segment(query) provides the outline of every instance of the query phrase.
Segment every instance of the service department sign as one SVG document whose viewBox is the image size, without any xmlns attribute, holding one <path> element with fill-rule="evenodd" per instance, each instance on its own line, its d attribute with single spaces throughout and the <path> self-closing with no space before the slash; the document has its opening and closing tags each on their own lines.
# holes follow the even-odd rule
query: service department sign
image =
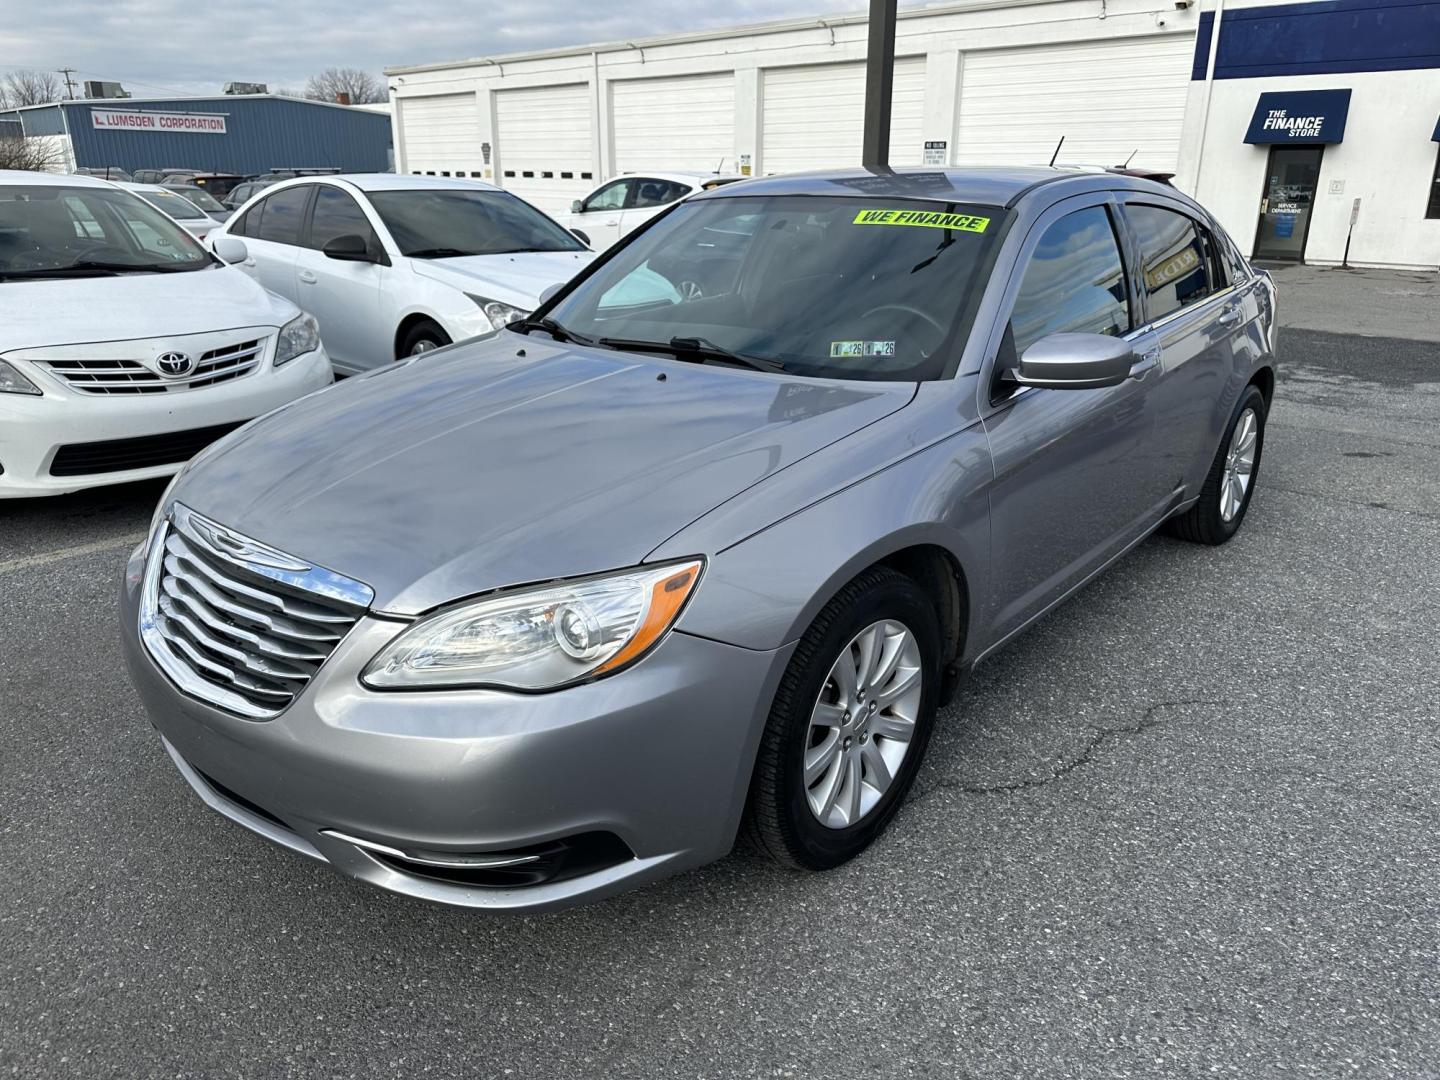
<svg viewBox="0 0 1440 1080">
<path fill-rule="evenodd" d="M 1251 144 L 1304 143 L 1320 144 L 1340 143 L 1343 138 L 1351 95 L 1351 89 L 1261 93 L 1244 141 Z"/>
<path fill-rule="evenodd" d="M 134 110 L 119 110 L 91 108 L 90 113 L 93 127 L 98 130 L 226 134 L 227 114 L 158 112 Z"/>
</svg>

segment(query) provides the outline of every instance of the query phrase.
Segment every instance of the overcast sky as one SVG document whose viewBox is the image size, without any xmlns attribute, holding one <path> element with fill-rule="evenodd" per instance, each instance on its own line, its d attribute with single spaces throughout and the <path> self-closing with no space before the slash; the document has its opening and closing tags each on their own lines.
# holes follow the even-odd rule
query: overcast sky
<svg viewBox="0 0 1440 1080">
<path fill-rule="evenodd" d="M 265 82 L 272 88 L 303 89 L 307 76 L 328 67 L 362 67 L 379 74 L 384 67 L 641 37 L 794 17 L 863 10 L 867 0 L 721 0 L 709 3 L 666 0 L 193 0 L 0 0 L 0 72 L 13 68 L 77 68 L 76 78 L 118 79 L 137 97 L 171 92 L 214 93 L 227 81 Z"/>
</svg>

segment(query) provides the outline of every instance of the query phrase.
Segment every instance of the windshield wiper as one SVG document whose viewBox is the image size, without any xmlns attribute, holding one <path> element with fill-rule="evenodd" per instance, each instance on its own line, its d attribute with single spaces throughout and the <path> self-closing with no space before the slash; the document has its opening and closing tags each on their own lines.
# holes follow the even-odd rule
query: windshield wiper
<svg viewBox="0 0 1440 1080">
<path fill-rule="evenodd" d="M 509 324 L 508 329 L 518 333 L 527 334 L 533 329 L 539 329 L 549 334 L 560 342 L 568 342 L 588 346 L 596 344 L 594 339 L 571 332 L 551 318 L 546 317 L 538 319 L 529 318 Z"/>
<path fill-rule="evenodd" d="M 447 247 L 432 247 L 413 250 L 405 253 L 407 257 L 418 258 L 447 258 L 471 256 L 478 253 Z"/>
<path fill-rule="evenodd" d="M 737 353 L 716 344 L 705 338 L 690 336 L 676 336 L 665 342 L 636 339 L 600 338 L 597 344 L 618 350 L 631 351 L 652 351 L 669 353 L 682 360 L 694 360 L 698 362 L 714 361 L 728 363 L 758 371 L 774 373 L 785 370 L 784 365 L 776 360 Z"/>
</svg>

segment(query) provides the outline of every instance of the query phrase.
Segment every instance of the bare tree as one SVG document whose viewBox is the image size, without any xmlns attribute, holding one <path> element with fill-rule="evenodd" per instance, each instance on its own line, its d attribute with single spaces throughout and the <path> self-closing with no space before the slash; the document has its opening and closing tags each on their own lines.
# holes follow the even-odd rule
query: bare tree
<svg viewBox="0 0 1440 1080">
<path fill-rule="evenodd" d="M 60 145 L 54 138 L 0 135 L 0 170 L 57 171 L 65 165 L 65 159 Z"/>
<path fill-rule="evenodd" d="M 388 101 L 388 92 L 384 82 L 363 69 L 332 67 L 308 79 L 304 96 L 311 99 L 334 102 L 343 98 L 351 104 L 364 104 Z"/>
<path fill-rule="evenodd" d="M 55 74 L 47 71 L 17 69 L 9 72 L 0 81 L 0 105 L 11 108 L 50 103 L 60 99 L 62 83 Z"/>
</svg>

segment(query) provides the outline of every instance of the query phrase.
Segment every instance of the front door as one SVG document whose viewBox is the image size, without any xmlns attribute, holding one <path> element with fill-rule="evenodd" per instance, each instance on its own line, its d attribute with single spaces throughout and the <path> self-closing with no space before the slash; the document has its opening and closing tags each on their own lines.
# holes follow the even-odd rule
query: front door
<svg viewBox="0 0 1440 1080">
<path fill-rule="evenodd" d="M 1268 169 L 1261 201 L 1260 214 L 1254 257 L 1260 259 L 1303 261 L 1304 248 L 1317 188 L 1323 150 L 1322 146 L 1275 146 L 1271 148 Z"/>
</svg>

